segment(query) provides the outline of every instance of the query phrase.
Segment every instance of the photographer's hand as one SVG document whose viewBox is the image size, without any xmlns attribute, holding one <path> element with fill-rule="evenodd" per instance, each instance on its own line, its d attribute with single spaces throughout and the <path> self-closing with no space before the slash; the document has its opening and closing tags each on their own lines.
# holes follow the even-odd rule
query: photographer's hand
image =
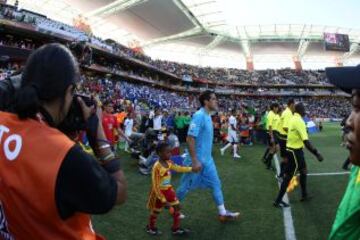
<svg viewBox="0 0 360 240">
<path fill-rule="evenodd" d="M 100 159 L 100 162 L 103 166 L 115 179 L 117 183 L 117 194 L 116 203 L 121 204 L 125 202 L 127 197 L 127 182 L 124 174 L 121 169 L 116 170 L 119 165 L 119 159 L 110 159 L 106 161 L 101 160 L 110 155 L 114 155 L 111 148 L 107 147 L 103 148 L 104 146 L 100 148 L 100 143 L 96 141 L 95 147 L 94 151 L 97 157 Z M 83 111 L 85 122 L 89 119 L 92 114 L 96 113 L 98 119 L 97 134 L 95 137 L 96 140 L 101 139 L 106 140 L 106 136 L 103 129 L 102 122 L 102 114 L 101 103 L 98 98 L 95 98 L 96 105 L 96 109 L 93 107 L 87 107 L 85 103 L 83 102 L 81 98 L 78 98 L 79 103 Z M 113 172 L 115 168 L 116 172 Z"/>
<path fill-rule="evenodd" d="M 81 107 L 83 114 L 85 122 L 86 121 L 88 120 L 91 115 L 95 112 L 95 108 L 94 106 L 88 107 L 85 103 L 81 98 L 82 97 L 77 97 L 77 101 L 78 101 Z M 101 119 L 100 117 L 99 119 Z"/>
<path fill-rule="evenodd" d="M 95 110 L 95 106 L 89 107 L 87 106 L 83 100 L 79 97 L 77 99 L 83 111 L 84 120 L 88 122 L 88 120 L 92 114 L 96 113 L 96 117 L 98 118 L 98 123 L 96 132 L 96 136 L 92 137 L 94 138 L 94 145 L 92 145 L 94 151 L 97 157 L 101 158 L 104 156 L 106 156 L 111 153 L 111 149 L 109 148 L 102 149 L 98 148 L 103 144 L 98 142 L 98 138 L 99 139 L 106 141 L 106 136 L 103 129 L 102 122 L 102 112 L 100 104 L 101 104 L 99 100 L 95 99 L 96 106 Z"/>
</svg>

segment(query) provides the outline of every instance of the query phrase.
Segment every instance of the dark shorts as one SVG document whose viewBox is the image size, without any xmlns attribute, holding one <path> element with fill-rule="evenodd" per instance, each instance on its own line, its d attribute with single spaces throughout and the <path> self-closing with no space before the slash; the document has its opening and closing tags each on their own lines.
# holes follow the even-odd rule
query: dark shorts
<svg viewBox="0 0 360 240">
<path fill-rule="evenodd" d="M 287 148 L 287 154 L 288 162 L 286 168 L 286 173 L 294 175 L 297 172 L 306 169 L 306 163 L 305 161 L 303 149 L 293 149 Z"/>
<path fill-rule="evenodd" d="M 267 140 L 268 146 L 272 147 L 270 146 L 272 146 L 271 142 L 271 138 L 269 132 L 267 132 Z M 275 145 L 278 144 L 278 139 L 277 134 L 274 130 L 273 132 L 274 136 Z"/>
<path fill-rule="evenodd" d="M 278 137 L 278 141 L 280 148 L 280 156 L 283 158 L 287 157 L 286 144 L 286 137 L 288 136 L 279 134 Z"/>
</svg>

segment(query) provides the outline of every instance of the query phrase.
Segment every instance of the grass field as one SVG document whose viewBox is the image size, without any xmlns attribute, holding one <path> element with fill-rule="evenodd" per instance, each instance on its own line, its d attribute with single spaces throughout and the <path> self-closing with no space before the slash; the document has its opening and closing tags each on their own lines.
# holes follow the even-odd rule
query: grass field
<svg viewBox="0 0 360 240">
<path fill-rule="evenodd" d="M 214 145 L 213 154 L 223 186 L 226 207 L 241 212 L 241 218 L 237 221 L 222 225 L 217 219 L 217 210 L 210 193 L 206 190 L 190 192 L 183 204 L 183 211 L 187 217 L 182 222 L 182 226 L 190 228 L 192 232 L 188 239 L 281 239 L 285 239 L 284 226 L 282 210 L 273 207 L 272 203 L 278 191 L 278 187 L 272 171 L 266 170 L 261 160 L 265 147 L 261 145 L 240 148 L 242 159 L 234 161 L 231 157 L 229 152 L 222 158 L 219 153 L 219 145 Z M 300 193 L 298 188 L 290 194 L 291 209 L 294 223 L 296 238 L 300 240 L 315 240 L 326 239 L 331 227 L 337 207 L 346 187 L 348 175 L 341 175 L 337 176 L 308 176 L 308 191 L 314 197 L 310 202 L 300 203 Z M 146 206 L 147 198 L 150 187 L 150 177 L 140 175 L 137 170 L 136 161 L 128 157 L 125 153 L 121 153 L 123 161 L 123 167 L 128 180 L 128 201 L 122 206 L 116 207 L 108 214 L 100 216 L 95 216 L 93 221 L 95 229 L 110 240 L 125 239 L 153 239 L 144 230 L 148 217 Z M 347 155 L 347 151 L 340 146 L 340 129 L 338 124 L 324 124 L 324 132 L 309 137 L 325 158 L 324 162 L 320 163 L 307 152 L 306 156 L 309 173 L 341 172 L 341 165 Z M 157 239 L 171 239 L 170 230 L 172 219 L 167 211 L 163 211 L 158 220 L 158 226 L 163 232 L 163 236 L 156 236 Z M 173 179 L 174 186 L 177 186 L 180 175 L 175 175 Z"/>
</svg>

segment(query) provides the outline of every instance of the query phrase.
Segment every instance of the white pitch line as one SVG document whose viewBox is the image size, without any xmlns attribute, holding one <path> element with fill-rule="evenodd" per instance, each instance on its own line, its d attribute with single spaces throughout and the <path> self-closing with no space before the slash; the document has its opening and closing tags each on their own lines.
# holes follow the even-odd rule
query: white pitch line
<svg viewBox="0 0 360 240">
<path fill-rule="evenodd" d="M 351 173 L 349 172 L 332 172 L 330 173 L 310 173 L 306 175 L 309 176 L 328 176 L 343 175 L 348 175 Z"/>
<path fill-rule="evenodd" d="M 285 233 L 285 239 L 288 240 L 296 240 L 296 238 L 294 226 L 293 219 L 291 211 L 291 207 L 286 207 L 288 208 L 282 208 L 283 214 L 284 223 Z M 274 156 L 276 170 L 278 175 L 280 174 L 280 167 L 278 158 L 276 154 Z M 288 203 L 290 203 L 289 200 L 287 193 L 284 194 L 283 200 Z M 278 183 L 279 189 L 281 185 L 281 184 L 279 181 Z"/>
</svg>

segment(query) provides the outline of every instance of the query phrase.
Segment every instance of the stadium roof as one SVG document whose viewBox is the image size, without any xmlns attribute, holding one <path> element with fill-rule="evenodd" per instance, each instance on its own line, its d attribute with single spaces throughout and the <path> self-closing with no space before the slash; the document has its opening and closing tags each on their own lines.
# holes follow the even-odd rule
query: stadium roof
<svg viewBox="0 0 360 240">
<path fill-rule="evenodd" d="M 280 0 L 265 1 L 259 0 L 35 0 L 20 0 L 20 7 L 39 12 L 57 20 L 71 24 L 74 17 L 81 15 L 86 16 L 95 34 L 105 39 L 110 38 L 127 45 L 134 40 L 138 41 L 148 55 L 157 58 L 208 66 L 231 67 L 246 68 L 246 57 L 252 57 L 256 68 L 276 68 L 293 67 L 293 56 L 302 59 L 303 68 L 320 68 L 333 65 L 338 61 L 342 61 L 346 65 L 354 65 L 360 62 L 360 15 L 356 13 L 360 6 L 360 1 L 352 0 L 329 4 L 326 0 L 311 1 L 307 0 L 299 2 Z M 324 32 L 349 34 L 351 43 L 350 52 L 346 53 L 325 51 L 321 40 Z"/>
</svg>

